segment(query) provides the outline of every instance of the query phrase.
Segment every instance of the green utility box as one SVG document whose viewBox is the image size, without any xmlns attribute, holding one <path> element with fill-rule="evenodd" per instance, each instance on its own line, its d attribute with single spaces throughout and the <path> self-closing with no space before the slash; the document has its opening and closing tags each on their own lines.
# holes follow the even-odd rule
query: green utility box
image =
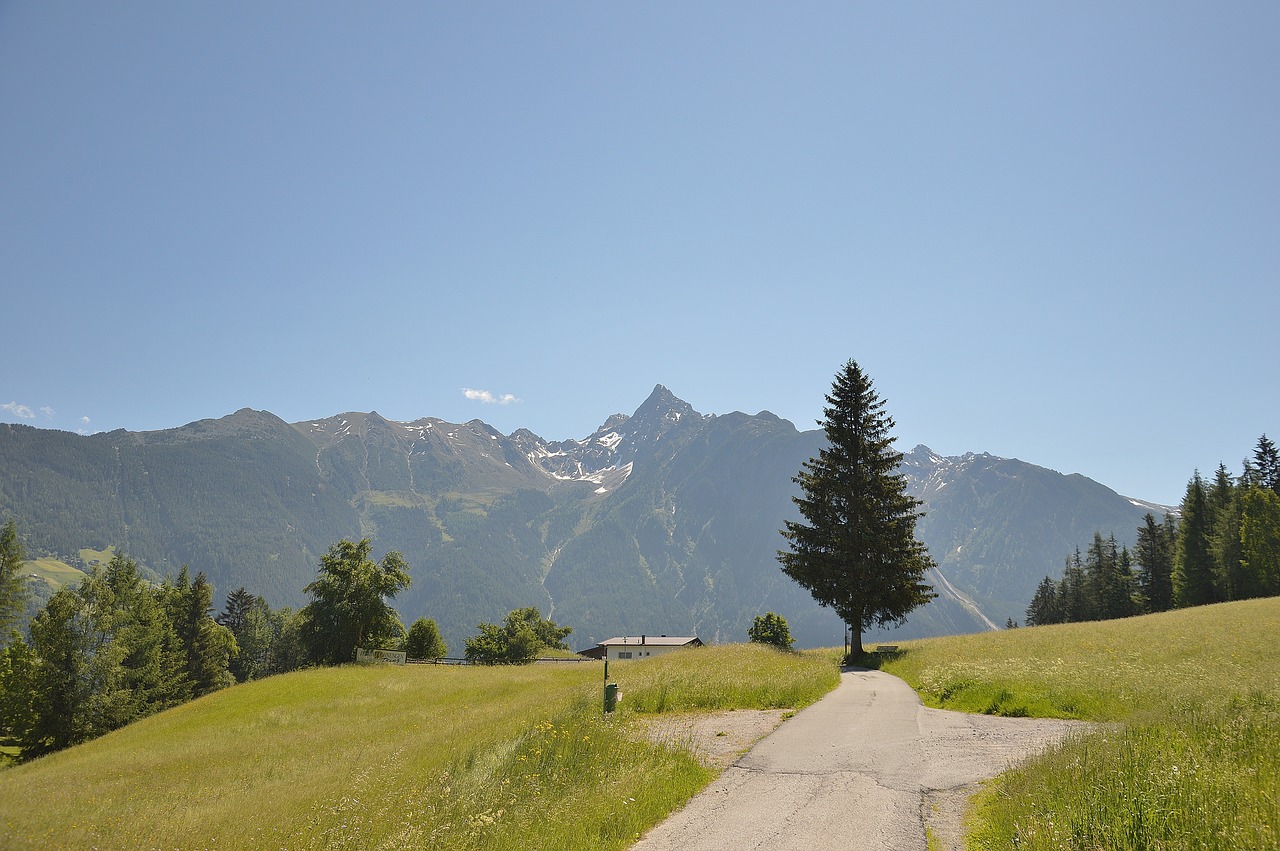
<svg viewBox="0 0 1280 851">
<path fill-rule="evenodd" d="M 619 697 L 618 683 L 606 683 L 604 687 L 604 712 L 609 713 L 614 711 Z"/>
</svg>

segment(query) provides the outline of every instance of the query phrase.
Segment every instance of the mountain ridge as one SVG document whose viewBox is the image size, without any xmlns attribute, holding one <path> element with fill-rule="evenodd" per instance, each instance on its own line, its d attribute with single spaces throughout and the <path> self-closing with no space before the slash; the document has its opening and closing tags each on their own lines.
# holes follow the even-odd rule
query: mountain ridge
<svg viewBox="0 0 1280 851">
<path fill-rule="evenodd" d="M 753 616 L 769 609 L 783 614 L 806 645 L 839 643 L 840 624 L 783 575 L 775 559 L 783 521 L 795 517 L 793 475 L 824 443 L 820 430 L 802 431 L 770 412 L 703 415 L 659 383 L 632 415 L 613 414 L 584 439 L 549 441 L 524 428 L 505 435 L 478 419 L 458 424 L 429 416 L 406 423 L 359 411 L 288 423 L 270 412 L 248 409 L 166 430 L 81 436 L 17 426 L 0 429 L 0 514 L 17 516 L 35 550 L 66 554 L 86 545 L 117 544 L 163 574 L 185 564 L 208 573 L 222 596 L 241 584 L 277 605 L 297 605 L 326 546 L 342 537 L 371 536 L 380 550 L 401 550 L 413 567 L 414 585 L 394 601 L 407 622 L 419 616 L 435 617 L 454 648 L 481 620 L 496 621 L 512 608 L 536 604 L 575 629 L 576 643 L 630 631 L 702 634 L 705 640 L 742 640 Z M 910 492 L 927 505 L 917 531 L 938 562 L 940 599 L 919 611 L 896 636 L 972 631 L 1020 617 L 1037 583 L 1098 528 L 1129 543 L 1149 504 L 1121 496 L 1094 481 L 986 453 L 942 457 L 922 444 L 902 456 Z"/>
</svg>

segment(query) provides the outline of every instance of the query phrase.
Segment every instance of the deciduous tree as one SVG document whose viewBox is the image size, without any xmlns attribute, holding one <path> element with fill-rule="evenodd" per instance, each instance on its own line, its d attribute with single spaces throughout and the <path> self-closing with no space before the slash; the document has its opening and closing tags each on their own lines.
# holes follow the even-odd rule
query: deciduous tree
<svg viewBox="0 0 1280 851">
<path fill-rule="evenodd" d="M 98 567 L 78 585 L 58 591 L 31 624 L 32 646 L 39 658 L 33 700 L 35 719 L 23 748 L 24 757 L 35 756 L 85 741 L 185 700 L 191 695 L 181 645 L 156 593 L 139 577 L 137 564 L 118 552 L 105 568 Z"/>
<path fill-rule="evenodd" d="M 572 632 L 572 627 L 562 627 L 549 619 L 544 619 L 536 607 L 513 610 L 507 615 L 502 626 L 489 623 L 479 623 L 478 634 L 466 641 L 464 655 L 468 661 L 485 664 L 526 664 L 533 661 L 547 649 L 569 649 L 562 639 Z"/>
<path fill-rule="evenodd" d="M 312 661 L 323 664 L 337 664 L 353 661 L 356 648 L 403 641 L 405 631 L 396 612 L 387 602 L 411 583 L 408 565 L 398 552 L 389 552 L 376 564 L 371 558 L 372 541 L 365 538 L 357 542 L 343 540 L 333 545 L 321 560 L 317 578 L 303 590 L 313 599 L 301 612 L 303 635 Z"/>
<path fill-rule="evenodd" d="M 444 658 L 447 654 L 447 646 L 440 634 L 438 626 L 434 619 L 419 618 L 410 626 L 406 642 L 406 648 L 407 656 L 412 659 L 435 660 Z"/>
<path fill-rule="evenodd" d="M 794 641 L 789 631 L 789 627 L 785 618 L 772 612 L 768 612 L 764 615 L 755 617 L 752 625 L 748 630 L 748 636 L 751 642 L 760 643 L 771 645 L 783 650 L 790 649 Z"/>
</svg>

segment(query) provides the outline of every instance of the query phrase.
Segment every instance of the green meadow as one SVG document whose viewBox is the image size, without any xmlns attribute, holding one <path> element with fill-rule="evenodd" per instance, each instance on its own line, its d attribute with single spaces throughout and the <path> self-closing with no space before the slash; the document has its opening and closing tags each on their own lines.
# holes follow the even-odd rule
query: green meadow
<svg viewBox="0 0 1280 851">
<path fill-rule="evenodd" d="M 671 709 L 800 708 L 836 686 L 839 674 L 827 657 L 784 654 L 761 646 L 737 645 L 684 651 L 653 660 L 610 664 L 610 679 L 622 685 L 621 710 L 606 717 L 602 711 L 603 672 L 601 663 L 557 663 L 521 667 L 353 666 L 302 671 L 235 686 L 142 721 L 78 747 L 0 773 L 0 833 L 5 847 L 188 848 L 624 848 L 710 781 L 711 773 L 686 750 L 652 743 L 639 732 L 638 708 L 661 704 Z"/>
<path fill-rule="evenodd" d="M 665 658 L 610 664 L 610 679 L 621 685 L 620 711 L 606 717 L 601 710 L 603 672 L 600 663 L 558 663 L 521 667 L 357 666 L 301 671 L 226 689 L 78 747 L 0 772 L 0 835 L 3 847 L 190 848 L 624 848 L 708 783 L 712 772 L 681 747 L 655 744 L 640 733 L 639 719 L 649 713 L 805 707 L 837 684 L 834 650 L 791 655 L 753 644 L 685 650 Z M 1033 628 L 911 642 L 881 666 L 911 683 L 930 705 L 973 712 L 1075 718 L 1098 722 L 1098 727 L 995 779 L 976 797 L 968 825 L 970 849 L 1220 849 L 1280 847 L 1280 604 L 1280 598 L 1218 605 L 1119 621 Z"/>
<path fill-rule="evenodd" d="M 1280 849 L 1280 597 L 1201 607 L 1123 620 L 1041 627 L 912 642 L 882 668 L 908 681 L 929 705 L 965 711 L 1102 721 L 1097 731 L 1079 736 L 993 781 L 977 799 L 970 818 L 970 849 Z"/>
<path fill-rule="evenodd" d="M 65 586 L 75 584 L 85 578 L 85 573 L 80 570 L 57 559 L 51 558 L 40 558 L 25 562 L 23 569 L 26 573 L 35 575 L 45 580 L 55 591 Z"/>
</svg>

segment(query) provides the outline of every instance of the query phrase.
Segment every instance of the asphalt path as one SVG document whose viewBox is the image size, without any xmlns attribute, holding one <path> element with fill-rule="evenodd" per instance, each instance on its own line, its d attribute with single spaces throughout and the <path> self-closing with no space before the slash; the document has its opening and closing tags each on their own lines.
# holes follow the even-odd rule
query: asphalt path
<svg viewBox="0 0 1280 851">
<path fill-rule="evenodd" d="M 753 849 L 812 851 L 816 849 L 926 849 L 926 823 L 946 848 L 962 847 L 958 821 L 965 802 L 977 784 L 1080 728 L 1079 722 L 991 717 L 928 709 L 904 681 L 882 672 L 850 668 L 834 691 L 788 720 L 752 748 L 684 808 L 645 835 L 633 848 L 637 851 L 719 851 Z"/>
</svg>

